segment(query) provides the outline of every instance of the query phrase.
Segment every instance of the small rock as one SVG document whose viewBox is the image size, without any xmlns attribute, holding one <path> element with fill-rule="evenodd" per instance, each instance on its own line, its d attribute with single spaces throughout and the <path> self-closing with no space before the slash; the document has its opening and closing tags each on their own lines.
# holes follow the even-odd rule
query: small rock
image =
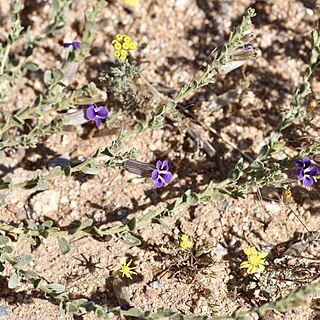
<svg viewBox="0 0 320 320">
<path fill-rule="evenodd" d="M 71 166 L 71 164 L 70 160 L 64 157 L 57 157 L 53 159 L 49 162 L 49 168 L 52 168 L 50 169 L 57 167 L 64 168 L 68 166 Z"/>
<path fill-rule="evenodd" d="M 33 209 L 37 214 L 38 216 L 49 215 L 54 212 L 58 210 L 59 206 L 59 204 L 60 192 L 52 190 L 46 190 L 42 192 L 37 194 L 31 199 L 30 203 Z"/>
<path fill-rule="evenodd" d="M 226 248 L 219 243 L 218 244 L 215 250 L 215 253 L 220 256 L 224 256 L 224 255 L 228 254 L 228 252 L 227 248 Z"/>
<path fill-rule="evenodd" d="M 149 282 L 149 286 L 152 288 L 156 288 L 155 289 L 163 285 L 165 283 L 161 280 L 157 280 L 155 281 L 154 281 L 150 283 Z"/>
<path fill-rule="evenodd" d="M 69 198 L 66 196 L 62 196 L 60 200 L 60 203 L 65 204 L 67 204 L 69 202 Z"/>
<path fill-rule="evenodd" d="M 77 208 L 78 206 L 76 201 L 74 200 L 72 200 L 70 204 L 70 207 L 73 208 Z"/>
<path fill-rule="evenodd" d="M 280 212 L 281 208 L 282 207 L 278 204 L 274 203 L 267 203 L 265 206 L 265 208 L 268 213 L 275 214 Z"/>
<path fill-rule="evenodd" d="M 0 306 L 0 319 L 4 319 L 8 318 L 10 313 L 10 309 L 9 306 L 5 305 L 1 305 L 3 306 Z"/>
<path fill-rule="evenodd" d="M 121 220 L 128 216 L 129 211 L 128 208 L 120 208 L 122 209 L 118 210 L 116 214 L 117 218 L 117 219 Z"/>
</svg>

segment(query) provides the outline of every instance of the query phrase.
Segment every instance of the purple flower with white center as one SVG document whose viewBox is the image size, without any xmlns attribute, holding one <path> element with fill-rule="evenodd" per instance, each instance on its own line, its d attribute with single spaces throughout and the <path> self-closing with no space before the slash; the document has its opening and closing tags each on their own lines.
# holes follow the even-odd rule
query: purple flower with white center
<svg viewBox="0 0 320 320">
<path fill-rule="evenodd" d="M 156 164 L 156 169 L 152 171 L 152 175 L 151 175 L 156 187 L 159 188 L 160 188 L 164 185 L 162 184 L 168 184 L 172 179 L 172 174 L 173 173 L 169 172 L 169 168 L 168 161 L 166 160 L 162 162 L 163 161 L 158 160 Z"/>
<path fill-rule="evenodd" d="M 296 166 L 300 168 L 297 169 L 297 178 L 302 181 L 303 185 L 307 187 L 311 186 L 314 182 L 313 177 L 314 177 L 318 174 L 318 170 L 317 166 L 311 166 L 311 162 L 310 158 L 304 156 L 303 160 L 297 160 L 296 162 Z"/>
<path fill-rule="evenodd" d="M 80 44 L 82 44 L 78 41 L 75 41 L 70 43 L 65 43 L 62 45 L 66 48 L 71 47 L 69 46 L 73 46 L 73 47 L 75 50 L 80 48 Z"/>
<path fill-rule="evenodd" d="M 108 111 L 105 107 L 101 106 L 98 107 L 94 104 L 90 104 L 87 110 L 86 111 L 86 115 L 89 120 L 95 121 L 97 127 L 99 128 L 101 124 L 101 121 L 107 119 L 108 117 Z"/>
</svg>

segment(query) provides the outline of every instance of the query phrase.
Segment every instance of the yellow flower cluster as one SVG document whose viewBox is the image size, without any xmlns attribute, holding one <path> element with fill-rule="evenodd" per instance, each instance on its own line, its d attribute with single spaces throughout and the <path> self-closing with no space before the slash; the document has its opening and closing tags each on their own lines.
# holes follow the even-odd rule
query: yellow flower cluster
<svg viewBox="0 0 320 320">
<path fill-rule="evenodd" d="M 180 249 L 181 251 L 185 251 L 184 250 L 192 248 L 193 244 L 193 242 L 189 239 L 188 235 L 184 234 L 181 236 Z"/>
<path fill-rule="evenodd" d="M 133 41 L 132 43 L 131 37 L 123 34 L 117 34 L 115 39 L 112 42 L 112 44 L 115 50 L 114 52 L 114 56 L 122 61 L 126 60 L 128 52 L 127 54 L 128 49 L 129 50 L 135 50 L 137 46 L 136 45 Z"/>
<path fill-rule="evenodd" d="M 240 268 L 247 268 L 247 271 L 250 275 L 259 271 L 263 271 L 265 269 L 264 262 L 265 264 L 265 259 L 264 259 L 268 254 L 267 252 L 261 253 L 259 255 L 255 247 L 254 246 L 251 248 L 245 248 L 244 251 L 247 256 L 248 260 L 245 261 L 241 263 Z"/>
<path fill-rule="evenodd" d="M 139 3 L 138 4 L 138 0 L 123 0 L 124 2 L 125 3 L 134 7 L 137 7 Z"/>
</svg>

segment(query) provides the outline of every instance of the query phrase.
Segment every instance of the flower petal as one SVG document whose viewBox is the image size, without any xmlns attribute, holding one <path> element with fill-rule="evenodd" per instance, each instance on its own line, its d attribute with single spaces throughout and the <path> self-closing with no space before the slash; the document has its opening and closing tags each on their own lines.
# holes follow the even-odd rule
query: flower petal
<svg viewBox="0 0 320 320">
<path fill-rule="evenodd" d="M 102 119 L 107 119 L 108 117 L 108 111 L 105 107 L 101 106 L 99 107 L 98 107 L 95 109 L 96 115 L 100 117 Z"/>
<path fill-rule="evenodd" d="M 163 186 L 163 182 L 160 176 L 157 180 L 154 180 L 155 184 L 155 185 L 157 188 L 161 188 Z"/>
<path fill-rule="evenodd" d="M 89 107 L 88 107 L 86 111 L 86 115 L 89 120 L 95 120 L 96 117 L 95 112 L 95 106 L 92 104 L 91 103 Z"/>
<path fill-rule="evenodd" d="M 257 251 L 255 247 L 253 246 L 251 249 L 251 253 L 252 255 L 257 256 Z"/>
<path fill-rule="evenodd" d="M 250 248 L 245 248 L 244 251 L 247 256 L 248 256 L 252 253 L 251 252 Z"/>
<path fill-rule="evenodd" d="M 72 42 L 72 44 L 74 49 L 79 49 L 80 48 L 80 44 L 82 44 L 78 41 L 76 41 Z"/>
<path fill-rule="evenodd" d="M 245 51 L 252 50 L 253 50 L 253 46 L 249 43 L 247 44 L 245 44 L 244 47 Z"/>
<path fill-rule="evenodd" d="M 240 264 L 240 268 L 248 268 L 251 264 L 250 265 L 249 261 L 245 261 Z"/>
<path fill-rule="evenodd" d="M 252 266 L 251 270 L 250 271 L 251 274 L 255 273 L 257 271 L 257 267 L 256 266 Z"/>
<path fill-rule="evenodd" d="M 162 171 L 162 161 L 160 160 L 158 160 L 156 164 L 156 169 L 160 171 L 161 169 Z"/>
<path fill-rule="evenodd" d="M 168 161 L 166 160 L 165 160 L 162 165 L 161 170 L 166 171 L 170 170 L 169 169 Z"/>
<path fill-rule="evenodd" d="M 159 175 L 158 170 L 156 169 L 152 171 L 152 175 L 151 175 L 153 180 L 157 180 Z"/>
<path fill-rule="evenodd" d="M 66 48 L 67 48 L 71 45 L 73 44 L 71 43 L 65 43 L 62 45 Z"/>
<path fill-rule="evenodd" d="M 297 172 L 297 179 L 302 180 L 304 178 L 304 174 L 303 169 L 298 169 Z"/>
<path fill-rule="evenodd" d="M 172 179 L 172 174 L 169 172 L 165 173 L 164 173 L 161 175 L 165 183 L 168 184 Z"/>
<path fill-rule="evenodd" d="M 309 157 L 305 157 L 303 158 L 304 168 L 308 168 L 311 164 L 311 161 Z"/>
<path fill-rule="evenodd" d="M 306 170 L 305 168 L 305 172 L 304 170 L 305 174 L 307 174 L 311 177 L 316 176 L 318 174 L 318 170 L 317 166 L 312 166 L 308 167 Z"/>
<path fill-rule="evenodd" d="M 101 124 L 101 119 L 97 117 L 96 116 L 95 122 L 97 127 L 99 128 Z"/>
<path fill-rule="evenodd" d="M 313 179 L 308 176 L 305 176 L 303 179 L 303 185 L 307 187 L 311 186 L 313 183 Z"/>
<path fill-rule="evenodd" d="M 260 254 L 259 253 L 258 258 L 262 259 L 266 257 L 268 254 L 267 252 L 264 252 Z"/>
<path fill-rule="evenodd" d="M 300 167 L 302 169 L 304 166 L 304 164 L 302 160 L 298 160 L 295 162 L 296 166 Z"/>
<path fill-rule="evenodd" d="M 266 267 L 262 264 L 259 264 L 258 267 L 260 270 L 264 270 L 265 268 Z"/>
</svg>

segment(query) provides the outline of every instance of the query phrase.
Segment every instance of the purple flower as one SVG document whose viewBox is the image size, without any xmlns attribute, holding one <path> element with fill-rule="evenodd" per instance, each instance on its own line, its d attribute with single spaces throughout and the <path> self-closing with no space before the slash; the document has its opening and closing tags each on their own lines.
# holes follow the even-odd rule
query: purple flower
<svg viewBox="0 0 320 320">
<path fill-rule="evenodd" d="M 168 161 L 163 161 L 158 160 L 156 164 L 156 169 L 152 171 L 152 175 L 151 175 L 156 187 L 159 188 L 160 188 L 164 185 L 162 184 L 167 184 L 171 181 L 172 177 L 172 173 L 170 171 L 169 173 L 169 168 Z"/>
<path fill-rule="evenodd" d="M 244 45 L 244 49 L 245 51 L 254 50 L 252 45 L 249 43 Z"/>
<path fill-rule="evenodd" d="M 71 47 L 69 46 L 73 46 L 73 47 L 75 50 L 80 48 L 80 44 L 82 44 L 78 41 L 75 41 L 70 43 L 65 43 L 62 45 L 66 48 Z"/>
<path fill-rule="evenodd" d="M 97 127 L 99 128 L 101 124 L 101 120 L 104 120 L 108 118 L 108 111 L 105 107 L 101 106 L 98 107 L 94 104 L 90 104 L 87 110 L 86 111 L 86 115 L 89 120 L 95 121 Z"/>
<path fill-rule="evenodd" d="M 317 166 L 311 166 L 311 162 L 310 158 L 306 157 L 304 157 L 303 160 L 297 160 L 296 162 L 296 166 L 300 168 L 297 169 L 297 178 L 300 180 L 302 180 L 303 185 L 307 187 L 311 186 L 313 183 L 313 177 L 317 175 L 318 174 L 318 170 Z"/>
</svg>

